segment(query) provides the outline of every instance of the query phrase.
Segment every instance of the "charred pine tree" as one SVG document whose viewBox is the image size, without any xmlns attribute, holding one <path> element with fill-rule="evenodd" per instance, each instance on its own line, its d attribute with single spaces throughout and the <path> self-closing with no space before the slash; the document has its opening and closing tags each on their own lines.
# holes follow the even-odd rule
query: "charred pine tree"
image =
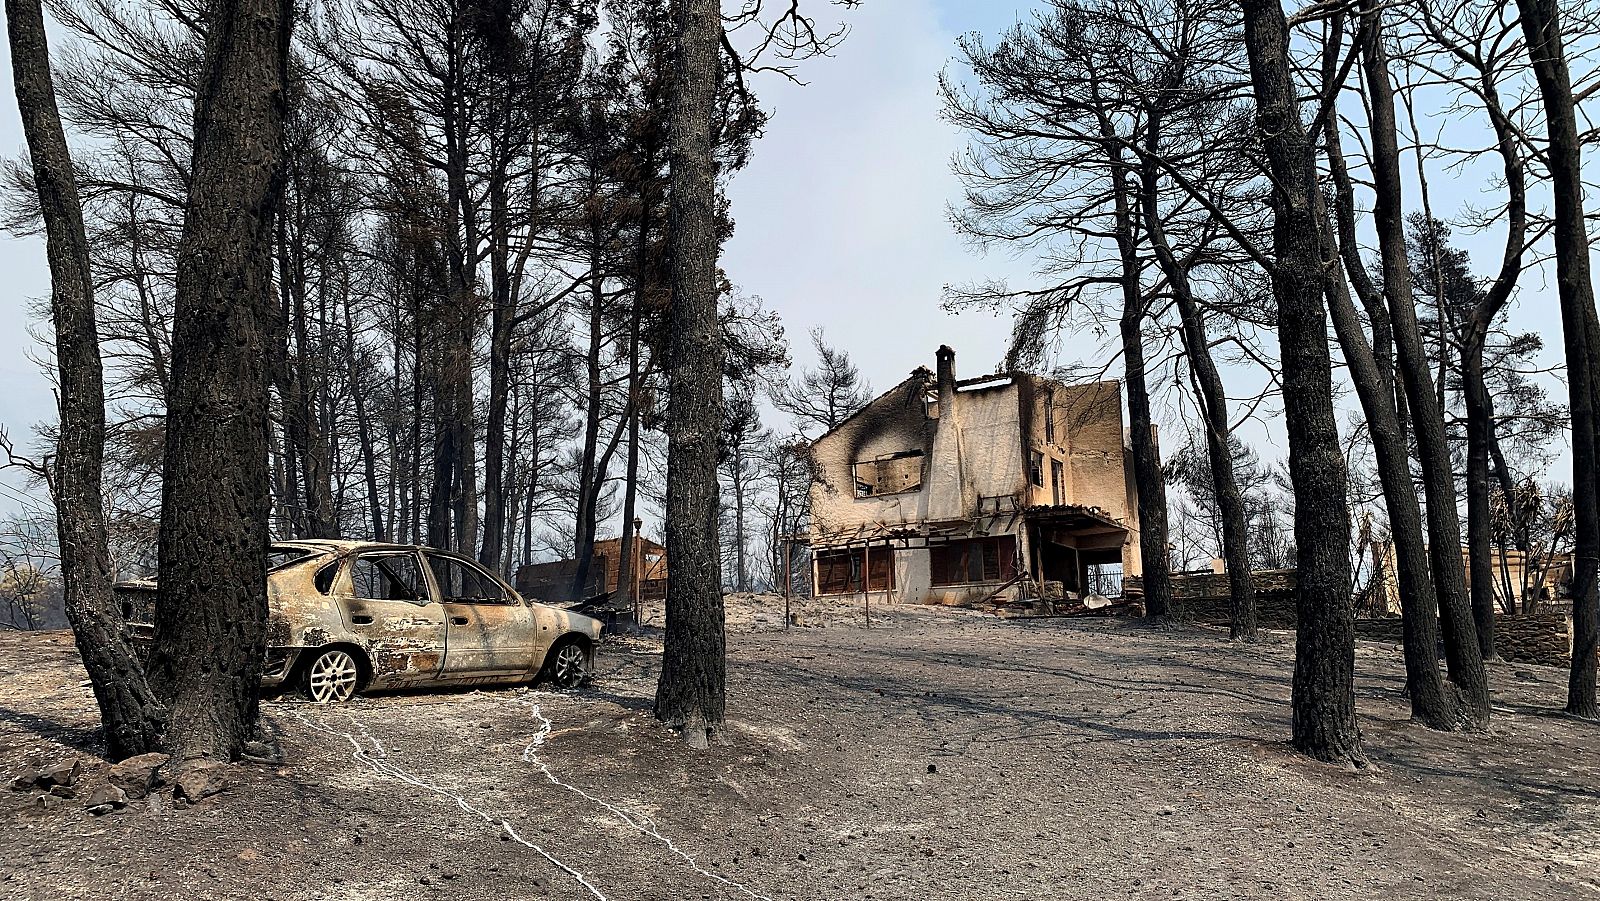
<svg viewBox="0 0 1600 901">
<path fill-rule="evenodd" d="M 1132 187 L 1119 146 L 1111 143 L 1113 191 L 1118 252 L 1121 261 L 1120 286 L 1123 304 L 1119 324 L 1135 479 L 1138 485 L 1139 532 L 1145 616 L 1159 620 L 1168 616 L 1173 598 L 1169 562 L 1166 488 L 1151 414 L 1144 349 L 1144 323 L 1148 316 L 1148 304 L 1142 284 L 1143 263 L 1140 258 Z"/>
<path fill-rule="evenodd" d="M 272 222 L 281 182 L 291 5 L 280 0 L 220 0 L 210 9 L 203 72 L 196 103 L 194 157 L 178 265 L 175 319 L 159 537 L 159 595 L 150 679 L 171 712 L 165 741 L 175 758 L 235 759 L 256 724 L 265 639 L 267 530 L 269 507 L 266 348 L 270 326 Z"/>
<path fill-rule="evenodd" d="M 667 418 L 669 468 L 665 511 L 668 578 L 664 653 L 655 702 L 656 718 L 681 730 L 692 745 L 703 745 L 724 720 L 726 699 L 724 614 L 720 586 L 718 446 L 723 416 L 722 370 L 723 350 L 718 313 L 719 216 L 713 132 L 720 80 L 721 7 L 715 0 L 679 0 L 674 6 L 676 33 L 668 106 L 670 193 L 668 226 L 672 299 L 666 350 L 670 375 Z"/>
<path fill-rule="evenodd" d="M 1298 578 L 1296 657 L 1292 702 L 1294 748 L 1315 759 L 1355 767 L 1366 766 L 1353 695 L 1354 637 L 1349 549 L 1348 477 L 1340 445 L 1332 392 L 1332 366 L 1327 339 L 1323 261 L 1319 245 L 1318 186 L 1311 143 L 1301 113 L 1289 56 L 1290 30 L 1279 0 L 1240 0 L 1258 125 L 1273 183 L 1273 286 L 1276 302 L 1291 480 L 1294 488 Z"/>
<path fill-rule="evenodd" d="M 1496 32 L 1469 22 L 1442 21 L 1428 2 L 1419 5 L 1426 32 L 1432 44 L 1468 70 L 1456 82 L 1478 99 L 1491 125 L 1504 179 L 1506 233 L 1500 268 L 1487 290 L 1476 293 L 1463 321 L 1456 325 L 1454 335 L 1466 416 L 1466 448 L 1465 477 L 1469 591 L 1481 656 L 1487 660 L 1496 656 L 1492 542 L 1493 534 L 1491 460 L 1497 448 L 1494 406 L 1485 375 L 1485 347 L 1495 320 L 1507 305 L 1521 274 L 1528 228 L 1526 174 L 1519 134 L 1509 118 L 1500 95 L 1499 80 L 1505 76 L 1510 48 L 1497 39 Z M 1424 240 L 1437 244 L 1443 239 L 1430 221 Z M 1501 486 L 1505 503 L 1513 501 L 1507 483 Z"/>
<path fill-rule="evenodd" d="M 1517 0 L 1523 29 L 1544 110 L 1549 144 L 1547 151 L 1554 204 L 1555 253 L 1567 368 L 1573 454 L 1573 503 L 1575 522 L 1574 572 L 1572 581 L 1573 639 L 1567 713 L 1589 719 L 1600 718 L 1596 692 L 1597 641 L 1600 637 L 1600 588 L 1596 582 L 1600 556 L 1600 482 L 1597 478 L 1597 419 L 1600 414 L 1600 323 L 1597 319 L 1585 214 L 1581 160 L 1582 148 L 1561 20 L 1561 7 L 1557 0 Z"/>
<path fill-rule="evenodd" d="M 1374 350 L 1380 343 L 1392 340 L 1385 303 L 1367 277 L 1358 251 L 1348 245 L 1354 241 L 1355 216 L 1353 190 L 1347 175 L 1340 136 L 1336 102 L 1331 101 L 1324 127 L 1324 148 L 1333 177 L 1337 227 L 1324 225 L 1325 258 L 1344 261 L 1349 282 L 1343 281 L 1330 261 L 1327 298 L 1335 330 L 1365 417 L 1388 515 L 1395 560 L 1394 574 L 1401 605 L 1403 651 L 1413 720 L 1431 728 L 1452 731 L 1462 723 L 1459 697 L 1447 687 L 1438 666 L 1439 628 L 1438 603 L 1428 557 L 1421 510 L 1412 478 L 1406 435 L 1398 410 L 1391 356 L 1385 366 L 1386 350 Z M 1340 88 L 1337 69 L 1345 17 L 1336 14 L 1330 23 L 1322 61 L 1323 90 L 1330 98 Z M 1348 290 L 1354 283 L 1366 309 L 1382 315 L 1371 319 L 1374 336 L 1370 344 Z"/>
<path fill-rule="evenodd" d="M 1192 376 L 1206 440 L 1209 475 L 1221 525 L 1220 536 L 1230 589 L 1230 637 L 1234 640 L 1255 640 L 1257 624 L 1248 539 L 1248 514 L 1236 474 L 1226 391 L 1213 355 L 1204 310 L 1192 284 L 1191 269 L 1196 259 L 1227 266 L 1203 237 L 1180 256 L 1168 234 L 1169 209 L 1164 208 L 1162 159 L 1193 158 L 1202 161 L 1195 169 L 1216 167 L 1217 198 L 1210 202 L 1218 208 L 1239 206 L 1228 198 L 1228 182 L 1238 176 L 1208 159 L 1246 158 L 1244 152 L 1225 150 L 1231 129 L 1221 128 L 1234 88 L 1215 73 L 1234 70 L 1241 61 L 1231 15 L 1222 4 L 1178 5 L 1170 16 L 1134 2 L 1113 6 L 1129 34 L 1137 35 L 1140 47 L 1158 51 L 1149 62 L 1128 64 L 1129 80 L 1147 86 L 1141 92 L 1145 125 L 1138 163 L 1138 205 L 1144 232 L 1180 317 L 1180 340 Z"/>
<path fill-rule="evenodd" d="M 1384 37 L 1383 11 L 1375 1 L 1364 0 L 1365 40 L 1360 52 L 1370 98 L 1372 165 L 1375 191 L 1374 214 L 1384 275 L 1384 290 L 1393 327 L 1401 378 L 1411 410 L 1425 497 L 1429 540 L 1428 546 L 1450 677 L 1461 692 L 1463 716 L 1469 729 L 1485 729 L 1490 714 L 1487 677 L 1479 647 L 1460 554 L 1461 533 L 1453 468 L 1441 405 L 1418 324 L 1406 247 L 1403 199 L 1394 95 Z"/>
<path fill-rule="evenodd" d="M 1158 172 L 1151 151 L 1140 167 L 1142 176 L 1141 203 L 1147 231 L 1158 262 L 1165 275 L 1179 311 L 1183 349 L 1194 377 L 1206 439 L 1213 488 L 1222 524 L 1222 547 L 1230 588 L 1230 637 L 1236 641 L 1253 641 L 1257 636 L 1257 619 L 1249 553 L 1247 511 L 1235 473 L 1226 392 L 1213 357 L 1203 311 L 1192 290 L 1186 266 L 1176 257 L 1167 241 L 1157 206 Z M 1153 141 L 1157 126 L 1154 121 L 1150 126 Z"/>
<path fill-rule="evenodd" d="M 74 168 L 58 109 L 40 0 L 7 0 L 5 5 L 15 93 L 31 158 L 33 181 L 46 232 L 46 247 L 52 282 L 51 303 L 56 355 L 59 432 L 51 484 L 55 504 L 65 609 L 98 704 L 109 757 L 114 760 L 158 749 L 166 711 L 150 688 L 127 635 L 120 609 L 113 597 L 102 488 L 105 447 L 105 394 L 87 237 Z"/>
</svg>

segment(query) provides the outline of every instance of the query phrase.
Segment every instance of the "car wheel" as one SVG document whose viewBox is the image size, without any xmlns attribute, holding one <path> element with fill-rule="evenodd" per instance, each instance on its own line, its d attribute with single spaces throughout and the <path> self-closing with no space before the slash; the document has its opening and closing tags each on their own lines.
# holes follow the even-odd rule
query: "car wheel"
<svg viewBox="0 0 1600 901">
<path fill-rule="evenodd" d="M 589 654 L 579 641 L 568 640 L 560 643 L 553 649 L 546 663 L 546 677 L 549 682 L 559 688 L 576 688 L 589 680 Z"/>
<path fill-rule="evenodd" d="M 360 671 L 355 658 L 347 651 L 336 647 L 320 652 L 304 670 L 303 687 L 308 697 L 315 703 L 337 703 L 347 701 L 354 697 L 358 688 Z"/>
</svg>

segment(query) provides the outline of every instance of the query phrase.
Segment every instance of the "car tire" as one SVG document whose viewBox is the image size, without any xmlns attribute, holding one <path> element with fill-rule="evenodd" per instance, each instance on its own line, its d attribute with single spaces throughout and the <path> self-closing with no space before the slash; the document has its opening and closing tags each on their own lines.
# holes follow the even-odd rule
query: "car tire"
<svg viewBox="0 0 1600 901">
<path fill-rule="evenodd" d="M 555 687 L 565 689 L 579 688 L 591 679 L 590 664 L 590 653 L 580 639 L 569 637 L 559 640 L 549 651 L 541 673 L 541 680 Z"/>
<path fill-rule="evenodd" d="M 360 688 L 361 668 L 355 656 L 350 650 L 338 646 L 321 650 L 303 668 L 300 681 L 302 690 L 311 701 L 322 704 L 341 703 L 353 699 Z"/>
</svg>

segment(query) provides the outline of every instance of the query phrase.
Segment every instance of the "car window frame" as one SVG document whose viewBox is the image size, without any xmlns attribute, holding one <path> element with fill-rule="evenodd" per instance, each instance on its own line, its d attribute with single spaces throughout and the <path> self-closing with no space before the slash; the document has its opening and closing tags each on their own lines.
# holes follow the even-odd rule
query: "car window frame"
<svg viewBox="0 0 1600 901">
<path fill-rule="evenodd" d="M 431 573 L 425 565 L 417 551 L 408 549 L 374 549 L 354 552 L 348 559 L 345 569 L 345 574 L 348 579 L 350 597 L 357 600 L 372 602 L 387 602 L 396 601 L 422 607 L 437 603 L 442 594 L 438 592 Z M 419 584 L 424 596 L 418 599 L 394 598 L 368 598 L 357 594 L 354 573 L 354 569 L 363 558 L 375 557 L 381 558 L 411 556 L 413 565 L 418 568 L 420 577 Z"/>
<path fill-rule="evenodd" d="M 504 607 L 521 606 L 521 599 L 514 589 L 477 562 L 459 554 L 424 548 L 421 552 L 427 579 L 433 587 L 434 595 L 442 603 L 449 603 Z M 434 557 L 463 565 L 500 590 L 502 599 L 497 601 L 482 599 L 456 599 L 448 597 L 433 568 L 432 561 Z"/>
</svg>

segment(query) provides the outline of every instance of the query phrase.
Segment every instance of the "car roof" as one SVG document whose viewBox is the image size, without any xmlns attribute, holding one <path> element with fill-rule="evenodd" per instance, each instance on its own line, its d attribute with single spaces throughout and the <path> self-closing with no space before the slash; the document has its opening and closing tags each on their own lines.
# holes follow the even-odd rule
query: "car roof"
<svg viewBox="0 0 1600 901">
<path fill-rule="evenodd" d="M 272 542 L 272 547 L 281 547 L 298 548 L 327 553 L 339 553 L 344 554 L 369 550 L 433 550 L 414 545 L 347 539 L 287 539 Z"/>
</svg>

